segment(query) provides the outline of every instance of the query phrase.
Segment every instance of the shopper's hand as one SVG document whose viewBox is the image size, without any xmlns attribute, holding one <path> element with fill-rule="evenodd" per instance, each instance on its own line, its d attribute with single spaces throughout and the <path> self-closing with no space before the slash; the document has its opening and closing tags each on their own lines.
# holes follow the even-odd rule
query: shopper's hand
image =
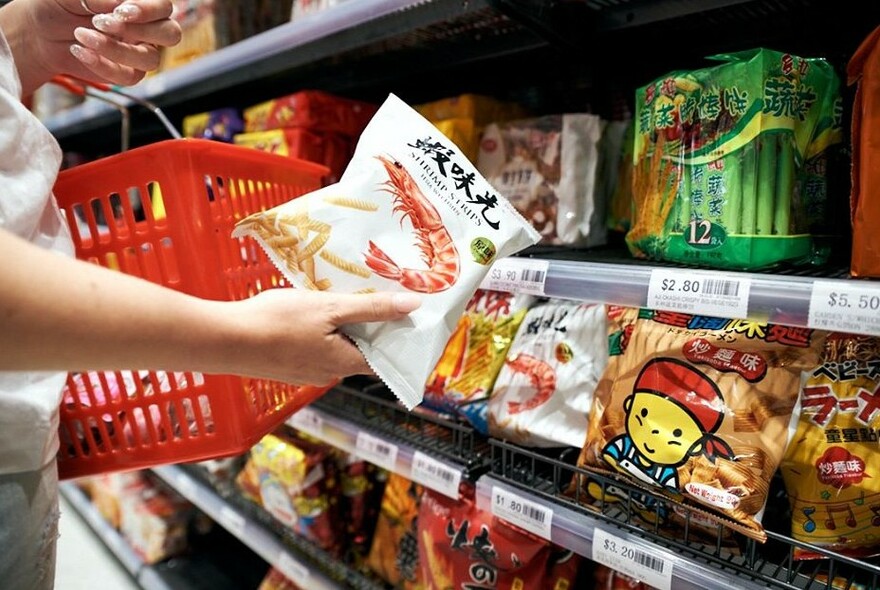
<svg viewBox="0 0 880 590">
<path fill-rule="evenodd" d="M 78 0 L 21 0 L 5 5 L 0 13 L 0 23 L 13 51 L 25 95 L 57 74 L 67 74 L 94 81 L 125 85 L 134 84 L 159 65 L 159 48 L 177 44 L 181 38 L 180 24 L 170 18 L 173 8 L 172 0 L 85 0 L 85 5 Z"/>
<path fill-rule="evenodd" d="M 383 293 L 348 295 L 289 289 L 271 289 L 247 300 L 222 305 L 232 312 L 232 318 L 239 340 L 226 359 L 232 364 L 223 371 L 298 384 L 325 385 L 337 379 L 351 375 L 372 373 L 362 354 L 352 342 L 337 329 L 344 325 L 354 323 L 399 320 L 420 305 L 420 299 L 417 295 Z"/>
</svg>

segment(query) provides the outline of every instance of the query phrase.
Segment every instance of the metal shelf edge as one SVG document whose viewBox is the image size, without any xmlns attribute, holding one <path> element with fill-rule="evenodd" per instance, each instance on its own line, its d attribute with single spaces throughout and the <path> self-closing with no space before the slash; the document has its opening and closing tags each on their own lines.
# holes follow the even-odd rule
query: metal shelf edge
<svg viewBox="0 0 880 590">
<path fill-rule="evenodd" d="M 59 485 L 60 492 L 70 505 L 84 520 L 102 542 L 144 590 L 172 590 L 152 568 L 142 560 L 126 542 L 118 531 L 111 527 L 86 496 L 74 483 L 64 482 Z"/>
<path fill-rule="evenodd" d="M 464 478 L 464 467 L 430 455 L 430 449 L 418 449 L 412 446 L 395 441 L 389 441 L 379 432 L 369 432 L 354 423 L 314 407 L 302 408 L 288 419 L 286 424 L 347 453 L 358 456 L 381 467 L 455 499 L 459 499 L 458 484 L 454 485 L 456 492 L 454 496 L 449 488 L 425 478 L 423 471 L 413 471 L 416 454 L 421 453 L 429 456 L 429 460 L 438 468 L 459 482 Z M 388 447 L 393 447 L 393 464 L 388 460 L 382 460 L 383 455 L 377 455 L 364 450 L 363 445 L 359 445 L 359 437 L 365 434 L 380 441 Z"/>
<path fill-rule="evenodd" d="M 539 505 L 552 508 L 551 531 L 551 542 L 592 560 L 593 555 L 593 541 L 596 529 L 625 540 L 629 544 L 640 549 L 644 553 L 663 560 L 672 565 L 672 587 L 678 590 L 729 590 L 736 587 L 745 590 L 758 590 L 767 586 L 748 581 L 704 565 L 696 561 L 687 559 L 671 550 L 660 547 L 643 538 L 561 505 L 552 503 L 527 491 L 499 480 L 489 475 L 484 475 L 477 481 L 476 496 L 478 508 L 492 512 L 492 494 L 496 487 Z"/>
<path fill-rule="evenodd" d="M 194 478 L 180 467 L 171 465 L 152 468 L 154 473 L 264 559 L 299 585 L 317 590 L 341 590 L 342 587 L 312 568 L 309 564 L 288 550 L 276 535 L 232 506 L 207 486 Z"/>
</svg>

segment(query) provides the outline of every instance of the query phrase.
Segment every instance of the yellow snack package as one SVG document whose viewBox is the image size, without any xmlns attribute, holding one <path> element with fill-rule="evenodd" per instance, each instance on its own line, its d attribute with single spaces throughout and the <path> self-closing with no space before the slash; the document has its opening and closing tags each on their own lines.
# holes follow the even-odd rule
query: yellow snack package
<svg viewBox="0 0 880 590">
<path fill-rule="evenodd" d="M 824 335 L 811 330 L 743 320 L 734 320 L 642 309 L 628 339 L 625 353 L 608 365 L 614 373 L 600 382 L 593 399 L 586 443 L 578 463 L 589 470 L 619 478 L 671 499 L 674 503 L 698 508 L 721 519 L 728 527 L 761 541 L 766 539 L 761 522 L 771 479 L 785 450 L 789 422 L 804 372 L 815 364 Z"/>
<path fill-rule="evenodd" d="M 792 438 L 782 462 L 781 470 L 792 507 L 792 537 L 798 540 L 854 557 L 865 557 L 880 554 L 880 455 L 877 450 L 880 431 L 880 338 L 834 333 L 826 340 L 821 359 L 808 378 L 801 392 L 799 406 L 791 422 Z M 820 554 L 797 548 L 794 556 L 799 559 L 822 558 Z"/>
</svg>

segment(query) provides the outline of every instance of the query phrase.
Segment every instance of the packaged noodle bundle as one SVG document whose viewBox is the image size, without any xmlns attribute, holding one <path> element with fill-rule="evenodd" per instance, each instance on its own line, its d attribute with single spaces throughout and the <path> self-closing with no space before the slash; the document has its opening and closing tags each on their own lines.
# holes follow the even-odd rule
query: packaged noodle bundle
<svg viewBox="0 0 880 590">
<path fill-rule="evenodd" d="M 425 405 L 434 410 L 462 415 L 482 434 L 488 435 L 487 407 L 489 395 L 515 335 L 534 297 L 523 294 L 515 294 L 479 289 L 469 301 L 465 312 L 448 342 L 441 358 L 428 380 L 425 391 Z"/>
<path fill-rule="evenodd" d="M 478 168 L 493 185 L 506 196 L 540 233 L 544 244 L 591 246 L 603 245 L 606 240 L 604 202 L 596 193 L 596 172 L 599 160 L 599 146 L 604 124 L 598 116 L 590 114 L 564 114 L 493 124 L 486 127 L 480 144 Z"/>
<path fill-rule="evenodd" d="M 722 65 L 689 72 L 672 72 L 637 91 L 633 186 L 636 212 L 626 241 L 635 256 L 739 269 L 755 269 L 783 262 L 824 261 L 829 253 L 815 241 L 815 235 L 826 233 L 826 166 L 829 146 L 841 142 L 839 80 L 830 64 L 821 59 L 806 59 L 761 48 L 740 53 L 714 56 Z"/>
<path fill-rule="evenodd" d="M 791 426 L 791 440 L 782 462 L 781 469 L 792 508 L 792 535 L 795 539 L 854 557 L 864 557 L 880 554 L 880 457 L 877 450 L 880 431 L 880 338 L 831 333 L 826 341 L 822 356 L 804 385 Z M 796 559 L 824 557 L 796 547 Z"/>
<path fill-rule="evenodd" d="M 395 588 L 413 590 L 423 587 L 419 562 L 418 538 L 417 534 L 419 506 L 423 492 L 422 486 L 394 473 L 390 473 L 386 484 L 367 562 L 368 567 L 382 579 Z"/>
<path fill-rule="evenodd" d="M 603 373 L 608 358 L 605 306 L 557 300 L 549 300 L 530 309 L 521 324 L 498 376 L 489 403 L 489 425 L 492 436 L 507 439 L 522 445 L 543 447 L 566 446 L 582 448 L 586 437 L 587 418 L 595 388 Z"/>
<path fill-rule="evenodd" d="M 294 287 L 352 293 L 375 291 L 413 291 L 425 294 L 425 303 L 407 318 L 396 322 L 356 324 L 345 328 L 377 374 L 409 409 L 421 403 L 424 387 L 466 305 L 496 258 L 508 256 L 538 241 L 539 235 L 479 174 L 455 146 L 442 136 L 431 124 L 395 96 L 391 94 L 361 135 L 354 157 L 339 182 L 242 220 L 233 232 L 234 237 L 254 236 Z"/>
<path fill-rule="evenodd" d="M 591 471 L 618 476 L 653 493 L 663 493 L 675 503 L 699 507 L 722 518 L 729 527 L 762 541 L 766 538 L 761 523 L 771 479 L 785 451 L 789 422 L 804 372 L 815 364 L 824 336 L 811 330 L 756 322 L 643 310 L 629 335 L 625 351 L 605 369 L 615 371 L 596 388 L 585 445 L 578 463 Z M 674 512 L 660 517 L 676 521 Z"/>
</svg>

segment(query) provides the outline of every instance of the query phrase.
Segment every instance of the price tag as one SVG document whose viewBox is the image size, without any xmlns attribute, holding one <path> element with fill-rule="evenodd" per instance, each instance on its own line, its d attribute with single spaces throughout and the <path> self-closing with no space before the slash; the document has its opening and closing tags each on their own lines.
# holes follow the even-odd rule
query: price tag
<svg viewBox="0 0 880 590">
<path fill-rule="evenodd" d="M 218 519 L 221 525 L 238 538 L 243 539 L 247 522 L 244 516 L 240 514 L 228 506 L 222 506 L 219 512 Z"/>
<path fill-rule="evenodd" d="M 278 558 L 275 565 L 289 580 L 298 586 L 305 587 L 310 575 L 310 571 L 305 565 L 291 557 L 284 549 L 280 550 Z"/>
<path fill-rule="evenodd" d="M 496 260 L 492 265 L 481 285 L 483 289 L 499 291 L 525 293 L 541 296 L 545 295 L 544 288 L 550 261 L 525 258 L 517 258 L 509 257 Z"/>
<path fill-rule="evenodd" d="M 670 590 L 672 581 L 672 560 L 662 552 L 653 547 L 649 553 L 640 546 L 596 527 L 594 533 L 592 547 L 592 560 L 607 566 L 630 577 L 645 583 L 651 587 L 663 590 Z"/>
<path fill-rule="evenodd" d="M 526 499 L 519 495 L 501 488 L 493 486 L 491 510 L 492 514 L 524 529 L 545 539 L 551 540 L 551 532 L 553 512 L 551 508 Z"/>
<path fill-rule="evenodd" d="M 461 471 L 453 468 L 417 450 L 414 454 L 411 470 L 411 479 L 429 488 L 456 500 L 459 498 L 459 488 L 462 475 Z"/>
<path fill-rule="evenodd" d="M 653 309 L 736 319 L 747 318 L 751 282 L 750 278 L 687 270 L 652 269 L 648 290 L 647 307 Z"/>
<path fill-rule="evenodd" d="M 317 438 L 323 438 L 324 426 L 323 418 L 318 413 L 311 409 L 307 408 L 302 408 L 292 415 L 288 421 L 289 425 L 294 428 Z"/>
<path fill-rule="evenodd" d="M 398 446 L 364 432 L 359 432 L 356 441 L 356 454 L 365 460 L 390 471 L 395 471 L 398 451 Z"/>
<path fill-rule="evenodd" d="M 880 336 L 880 285 L 870 284 L 861 284 L 857 281 L 816 281 L 813 285 L 809 310 L 808 326 L 812 328 Z"/>
<path fill-rule="evenodd" d="M 191 477 L 187 474 L 183 472 L 176 472 L 174 479 L 174 487 L 180 494 L 189 500 L 194 503 L 196 502 L 197 486 Z"/>
</svg>

